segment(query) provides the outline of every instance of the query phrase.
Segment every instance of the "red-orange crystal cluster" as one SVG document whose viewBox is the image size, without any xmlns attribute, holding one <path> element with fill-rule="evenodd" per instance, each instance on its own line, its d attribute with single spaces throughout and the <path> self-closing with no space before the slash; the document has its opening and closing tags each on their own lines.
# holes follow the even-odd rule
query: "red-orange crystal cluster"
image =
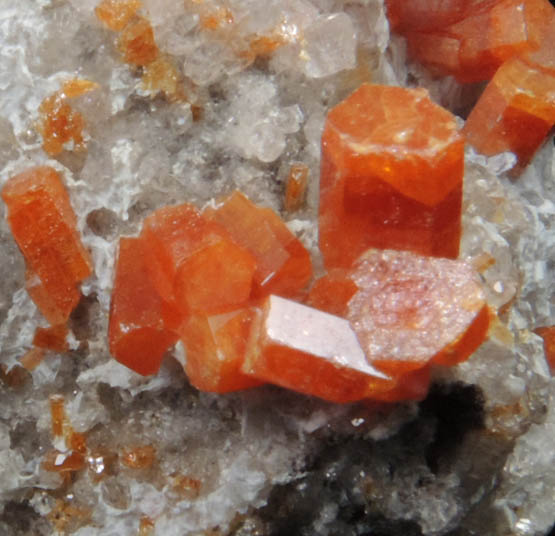
<svg viewBox="0 0 555 536">
<path fill-rule="evenodd" d="M 58 173 L 51 167 L 35 167 L 9 179 L 2 190 L 2 197 L 8 208 L 8 220 L 14 237 L 25 258 L 27 266 L 26 277 L 27 290 L 40 311 L 52 326 L 64 324 L 80 299 L 79 284 L 92 273 L 91 258 L 82 243 L 77 230 L 75 214 L 71 206 L 68 194 Z"/>
<path fill-rule="evenodd" d="M 454 116 L 430 100 L 426 90 L 365 84 L 329 112 L 322 137 L 322 154 L 320 187 L 319 244 L 327 268 L 348 267 L 369 247 L 404 249 L 427 255 L 456 258 L 459 250 L 464 154 L 464 140 L 458 130 Z"/>
<path fill-rule="evenodd" d="M 112 300 L 109 339 L 112 353 L 119 361 L 142 374 L 152 374 L 158 371 L 164 352 L 180 337 L 187 349 L 186 371 L 192 384 L 204 390 L 225 392 L 256 385 L 261 382 L 246 376 L 240 371 L 254 313 L 250 308 L 255 301 L 272 292 L 287 296 L 297 296 L 308 283 L 312 275 L 312 266 L 308 251 L 272 210 L 255 205 L 239 192 L 234 192 L 215 207 L 210 207 L 201 212 L 191 204 L 160 208 L 146 218 L 140 236 L 121 239 Z"/>
<path fill-rule="evenodd" d="M 529 163 L 555 122 L 555 10 L 548 0 L 472 0 L 424 1 L 387 0 L 388 14 L 392 28 L 406 37 L 410 54 L 437 75 L 453 75 L 461 82 L 491 81 L 473 109 L 464 128 L 468 142 L 486 156 L 506 151 L 512 151 L 518 158 L 517 173 Z"/>
</svg>

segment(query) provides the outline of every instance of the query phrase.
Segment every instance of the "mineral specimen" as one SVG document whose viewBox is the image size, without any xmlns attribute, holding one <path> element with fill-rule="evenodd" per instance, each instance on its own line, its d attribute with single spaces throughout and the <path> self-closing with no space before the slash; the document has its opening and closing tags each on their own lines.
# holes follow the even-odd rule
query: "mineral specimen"
<svg viewBox="0 0 555 536">
<path fill-rule="evenodd" d="M 91 260 L 89 254 L 82 244 L 76 226 L 76 219 L 66 190 L 58 173 L 51 167 L 36 167 L 23 172 L 9 179 L 2 191 L 2 196 L 8 208 L 8 220 L 14 237 L 25 258 L 28 268 L 26 276 L 27 289 L 40 311 L 52 325 L 64 324 L 79 300 L 78 284 L 91 274 Z"/>
<path fill-rule="evenodd" d="M 431 102 L 426 91 L 365 84 L 329 112 L 322 138 L 319 219 L 319 244 L 327 267 L 348 267 L 368 247 L 405 249 L 428 255 L 456 258 L 459 250 L 464 140 L 458 131 L 455 119 L 449 112 Z"/>
<path fill-rule="evenodd" d="M 108 335 L 111 353 L 117 360 L 139 373 L 144 375 L 155 374 L 159 369 L 164 353 L 178 338 L 174 331 L 180 323 L 181 316 L 171 305 L 163 300 L 156 291 L 148 274 L 141 239 L 135 238 L 122 238 L 120 241 L 110 313 L 109 331 Z"/>
</svg>

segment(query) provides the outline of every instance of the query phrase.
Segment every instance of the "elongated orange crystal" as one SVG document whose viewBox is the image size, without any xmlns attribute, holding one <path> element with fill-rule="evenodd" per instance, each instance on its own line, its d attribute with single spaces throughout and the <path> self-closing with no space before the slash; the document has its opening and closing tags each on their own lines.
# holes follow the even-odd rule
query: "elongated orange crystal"
<svg viewBox="0 0 555 536">
<path fill-rule="evenodd" d="M 489 314 L 483 291 L 474 270 L 463 261 L 425 257 L 408 252 L 385 250 L 369 250 L 358 260 L 349 277 L 359 289 L 349 301 L 347 316 L 369 361 L 378 368 L 395 377 L 431 364 L 453 365 L 468 358 L 485 339 L 489 323 Z"/>
<path fill-rule="evenodd" d="M 207 218 L 220 224 L 237 244 L 246 249 L 255 257 L 257 263 L 253 283 L 253 297 L 259 297 L 273 293 L 285 296 L 295 296 L 306 286 L 312 275 L 312 267 L 309 253 L 276 213 L 268 208 L 258 207 L 239 192 L 235 191 L 216 208 L 208 208 L 203 212 Z"/>
<path fill-rule="evenodd" d="M 543 338 L 545 355 L 548 364 L 553 375 L 555 372 L 555 326 L 547 326 L 545 327 L 540 327 L 535 330 L 536 333 Z"/>
<path fill-rule="evenodd" d="M 244 361 L 252 320 L 255 314 L 253 310 L 246 308 L 219 315 L 193 315 L 185 322 L 180 331 L 187 351 L 187 357 L 185 371 L 192 385 L 203 391 L 223 393 L 234 391 L 260 385 L 261 381 L 248 376 L 240 371 Z"/>
<path fill-rule="evenodd" d="M 25 258 L 28 268 L 26 278 L 29 293 L 41 312 L 52 325 L 65 323 L 79 299 L 78 284 L 90 275 L 92 270 L 90 256 L 81 242 L 76 226 L 76 218 L 70 203 L 69 197 L 58 173 L 51 167 L 35 167 L 9 179 L 2 190 L 2 197 L 8 208 L 8 220 L 14 237 Z"/>
<path fill-rule="evenodd" d="M 119 362 L 143 375 L 155 374 L 159 369 L 163 356 L 167 349 L 177 341 L 178 337 L 175 332 L 181 321 L 181 317 L 172 306 L 160 298 L 149 277 L 143 252 L 145 248 L 139 238 L 122 238 L 120 242 L 111 304 L 108 335 L 110 351 Z"/>
<path fill-rule="evenodd" d="M 366 398 L 369 392 L 381 391 L 391 389 L 392 381 L 368 363 L 352 328 L 347 320 L 277 296 L 273 295 L 266 299 L 259 317 L 255 320 L 246 359 L 242 371 L 249 375 L 299 392 L 316 396 L 330 401 L 344 403 Z"/>
<path fill-rule="evenodd" d="M 327 267 L 348 267 L 368 247 L 390 248 L 411 250 L 422 254 L 455 258 L 459 251 L 464 141 L 458 130 L 454 116 L 431 101 L 426 90 L 365 84 L 329 112 L 322 138 L 319 221 L 319 244 Z"/>
</svg>

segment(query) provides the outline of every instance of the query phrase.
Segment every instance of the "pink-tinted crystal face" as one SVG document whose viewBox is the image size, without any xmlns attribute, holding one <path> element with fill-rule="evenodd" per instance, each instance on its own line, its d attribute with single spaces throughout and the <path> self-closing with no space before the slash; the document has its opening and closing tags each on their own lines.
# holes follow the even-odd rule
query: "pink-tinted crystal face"
<svg viewBox="0 0 555 536">
<path fill-rule="evenodd" d="M 347 316 L 369 361 L 379 368 L 395 376 L 413 369 L 421 368 L 431 362 L 444 365 L 454 364 L 467 358 L 483 341 L 489 324 L 489 317 L 482 288 L 473 269 L 466 262 L 418 256 L 412 253 L 386 250 L 368 250 L 357 262 L 350 277 L 359 289 L 349 301 Z"/>
<path fill-rule="evenodd" d="M 386 389 L 391 387 L 391 380 L 368 363 L 352 328 L 346 320 L 277 296 L 271 296 L 265 301 L 260 318 L 255 322 L 243 371 L 249 375 L 299 392 L 314 395 L 334 402 L 348 402 L 364 398 L 372 388 Z"/>
</svg>

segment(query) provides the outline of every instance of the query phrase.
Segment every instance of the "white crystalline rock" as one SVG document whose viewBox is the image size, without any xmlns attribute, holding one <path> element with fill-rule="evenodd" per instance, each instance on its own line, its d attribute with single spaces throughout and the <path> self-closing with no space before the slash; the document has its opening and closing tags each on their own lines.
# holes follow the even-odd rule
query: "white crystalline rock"
<svg viewBox="0 0 555 536">
<path fill-rule="evenodd" d="M 350 17 L 344 13 L 336 13 L 336 14 L 320 16 L 305 30 L 301 58 L 305 61 L 304 72 L 309 78 L 321 78 L 332 75 L 340 71 L 354 68 L 356 61 L 356 32 Z"/>
</svg>

